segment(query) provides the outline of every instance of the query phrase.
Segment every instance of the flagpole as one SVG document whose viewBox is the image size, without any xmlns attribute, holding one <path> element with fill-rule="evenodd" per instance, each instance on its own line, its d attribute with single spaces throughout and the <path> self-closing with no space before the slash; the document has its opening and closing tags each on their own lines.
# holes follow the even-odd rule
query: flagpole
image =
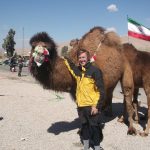
<svg viewBox="0 0 150 150">
<path fill-rule="evenodd" d="M 127 32 L 128 42 L 129 44 L 129 40 L 128 31 Z M 127 16 L 127 24 L 128 22 L 128 14 Z M 128 23 L 127 25 L 127 30 L 128 28 Z"/>
</svg>

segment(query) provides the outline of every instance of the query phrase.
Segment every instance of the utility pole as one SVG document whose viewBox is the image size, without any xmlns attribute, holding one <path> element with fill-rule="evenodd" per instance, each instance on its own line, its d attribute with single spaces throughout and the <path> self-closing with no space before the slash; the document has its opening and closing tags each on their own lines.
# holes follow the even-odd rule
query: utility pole
<svg viewBox="0 0 150 150">
<path fill-rule="evenodd" d="M 24 54 L 24 26 L 22 29 L 22 37 L 23 35 L 22 40 L 22 57 Z"/>
</svg>

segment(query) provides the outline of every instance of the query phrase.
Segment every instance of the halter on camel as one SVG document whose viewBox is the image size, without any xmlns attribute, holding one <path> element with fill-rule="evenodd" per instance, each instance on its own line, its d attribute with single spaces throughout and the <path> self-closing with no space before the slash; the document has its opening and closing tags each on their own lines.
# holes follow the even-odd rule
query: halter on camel
<svg viewBox="0 0 150 150">
<path fill-rule="evenodd" d="M 96 53 L 102 44 L 103 40 L 104 42 L 105 37 L 106 36 L 104 36 L 107 31 L 105 31 L 104 33 L 103 31 L 103 36 L 98 45 L 93 55 L 90 60 L 90 62 L 94 62 L 96 59 Z"/>
<path fill-rule="evenodd" d="M 45 62 L 49 61 L 47 56 L 49 56 L 49 51 L 47 50 L 48 49 L 42 46 L 38 45 L 39 46 L 36 46 L 32 55 L 33 57 L 34 62 L 36 63 L 39 68 L 43 63 L 44 62 Z"/>
</svg>

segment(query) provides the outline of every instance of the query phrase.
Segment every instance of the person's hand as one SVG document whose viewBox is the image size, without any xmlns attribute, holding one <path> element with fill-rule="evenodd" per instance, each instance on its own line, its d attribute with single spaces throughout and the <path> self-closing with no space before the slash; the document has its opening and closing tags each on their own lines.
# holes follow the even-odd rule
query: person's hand
<svg viewBox="0 0 150 150">
<path fill-rule="evenodd" d="M 94 106 L 92 106 L 91 111 L 91 115 L 96 115 L 98 113 L 98 109 Z"/>
</svg>

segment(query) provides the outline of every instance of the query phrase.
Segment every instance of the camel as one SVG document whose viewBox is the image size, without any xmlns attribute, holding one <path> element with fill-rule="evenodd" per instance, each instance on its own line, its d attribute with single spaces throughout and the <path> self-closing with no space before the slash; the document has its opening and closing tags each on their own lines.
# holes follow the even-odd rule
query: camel
<svg viewBox="0 0 150 150">
<path fill-rule="evenodd" d="M 150 54 L 149 52 L 141 51 L 137 50 L 132 44 L 126 43 L 124 44 L 123 45 L 123 52 L 124 54 L 127 58 L 131 66 L 133 74 L 134 86 L 133 106 L 134 106 L 136 114 L 136 120 L 139 121 L 138 114 L 138 102 L 137 100 L 139 88 L 144 88 L 145 93 L 147 97 L 148 111 L 148 119 L 147 126 L 144 132 L 145 133 L 141 133 L 142 136 L 147 136 L 149 134 L 150 122 Z"/>
<path fill-rule="evenodd" d="M 104 105 L 104 109 L 106 106 L 109 111 L 108 110 L 108 114 L 112 112 L 112 101 L 113 91 L 118 81 L 121 81 L 122 88 L 124 93 L 124 97 L 126 102 L 127 107 L 127 111 L 129 116 L 128 121 L 129 119 L 129 126 L 128 133 L 131 134 L 136 134 L 136 130 L 133 126 L 133 115 L 134 111 L 132 105 L 132 97 L 134 88 L 133 83 L 132 73 L 130 65 L 127 59 L 123 53 L 122 52 L 122 45 L 120 41 L 120 38 L 116 33 L 112 32 L 106 32 L 105 28 L 99 27 L 94 27 L 79 40 L 79 39 L 72 40 L 70 43 L 70 46 L 73 46 L 69 54 L 69 56 L 75 64 L 77 61 L 76 53 L 78 49 L 86 49 L 90 52 L 91 56 L 96 55 L 96 57 L 95 64 L 102 70 L 103 74 L 105 88 L 106 96 Z"/>
<path fill-rule="evenodd" d="M 44 89 L 49 89 L 53 90 L 57 92 L 70 92 L 75 87 L 75 83 L 74 80 L 70 74 L 65 64 L 64 65 L 64 60 L 60 57 L 58 56 L 57 51 L 57 47 L 55 43 L 51 37 L 45 32 L 41 32 L 36 34 L 30 39 L 30 44 L 32 47 L 30 56 L 29 67 L 31 75 L 42 85 Z M 33 59 L 33 56 L 34 50 L 37 45 L 42 45 L 40 46 L 46 47 L 49 52 L 48 61 L 43 63 L 42 66 L 38 67 Z"/>
<path fill-rule="evenodd" d="M 128 115 L 129 124 L 128 133 L 132 134 L 136 133 L 136 129 L 133 126 L 133 117 L 134 111 L 132 105 L 133 83 L 132 76 L 132 72 L 130 66 L 128 62 L 124 56 L 121 51 L 122 50 L 119 36 L 115 32 L 105 33 L 105 28 L 99 27 L 95 27 L 83 36 L 77 43 L 70 55 L 74 63 L 76 57 L 75 53 L 77 49 L 82 48 L 86 49 L 90 51 L 91 57 L 96 51 L 96 58 L 95 64 L 100 67 L 103 73 L 106 95 L 105 106 L 109 105 L 111 107 L 113 91 L 115 87 L 119 80 L 121 80 L 123 91 L 125 97 Z M 41 32 L 34 35 L 30 40 L 30 44 L 32 48 L 31 50 L 30 63 L 30 71 L 33 76 L 44 88 L 62 92 L 70 92 L 73 96 L 75 89 L 76 85 L 74 80 L 66 67 L 62 58 L 58 56 L 57 51 L 57 47 L 55 43 L 51 37 L 45 32 Z M 49 54 L 47 57 L 49 61 L 43 61 L 42 65 L 40 66 L 37 65 L 35 58 L 33 55 L 37 46 L 45 47 Z M 38 61 L 38 56 L 37 59 Z"/>
</svg>

